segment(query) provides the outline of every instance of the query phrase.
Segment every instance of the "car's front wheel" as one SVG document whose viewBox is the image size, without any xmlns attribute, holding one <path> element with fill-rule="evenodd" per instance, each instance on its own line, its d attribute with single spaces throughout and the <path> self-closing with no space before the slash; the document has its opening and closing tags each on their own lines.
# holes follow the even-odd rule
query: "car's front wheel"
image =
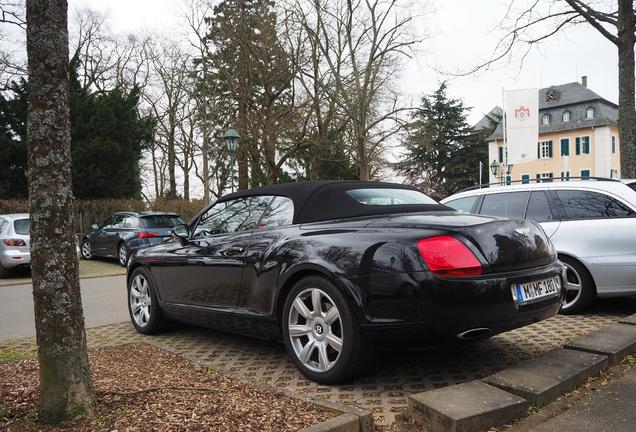
<svg viewBox="0 0 636 432">
<path fill-rule="evenodd" d="M 290 291 L 286 299 L 282 316 L 282 329 L 286 348 L 296 367 L 309 379 L 322 384 L 331 384 L 347 380 L 363 372 L 371 357 L 352 306 L 332 283 L 321 277 L 312 276 L 301 279 Z"/>
<path fill-rule="evenodd" d="M 81 254 L 84 259 L 89 260 L 93 259 L 94 257 L 89 239 L 87 238 L 83 241 L 81 249 Z"/>
<path fill-rule="evenodd" d="M 153 334 L 165 329 L 168 323 L 163 316 L 159 307 L 158 302 L 155 285 L 149 272 L 145 269 L 141 267 L 134 270 L 129 279 L 128 286 L 128 307 L 131 320 L 137 331 L 144 334 Z"/>
<path fill-rule="evenodd" d="M 566 291 L 566 297 L 559 313 L 566 314 L 574 314 L 582 312 L 586 309 L 593 303 L 595 296 L 595 287 L 593 279 L 585 267 L 579 262 L 571 257 L 561 256 L 558 258 L 562 261 L 566 268 L 564 279 L 564 283 Z"/>
</svg>

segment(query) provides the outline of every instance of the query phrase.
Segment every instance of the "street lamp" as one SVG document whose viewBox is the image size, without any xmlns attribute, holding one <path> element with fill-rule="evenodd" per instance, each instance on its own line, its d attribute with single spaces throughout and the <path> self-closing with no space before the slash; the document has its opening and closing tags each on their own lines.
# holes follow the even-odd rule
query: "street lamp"
<svg viewBox="0 0 636 432">
<path fill-rule="evenodd" d="M 231 127 L 225 132 L 224 141 L 231 158 L 231 182 L 232 192 L 234 192 L 234 168 L 235 156 L 238 149 L 238 143 L 240 136 L 238 132 Z"/>
<path fill-rule="evenodd" d="M 493 160 L 491 164 L 490 165 L 490 169 L 493 175 L 493 176 L 497 177 L 497 174 L 499 169 L 499 165 L 496 160 Z"/>
</svg>

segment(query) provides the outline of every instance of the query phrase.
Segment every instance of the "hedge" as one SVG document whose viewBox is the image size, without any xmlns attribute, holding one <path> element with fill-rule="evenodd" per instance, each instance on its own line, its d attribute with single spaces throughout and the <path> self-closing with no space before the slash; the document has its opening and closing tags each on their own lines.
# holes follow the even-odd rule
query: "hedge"
<svg viewBox="0 0 636 432">
<path fill-rule="evenodd" d="M 175 212 L 187 221 L 197 214 L 204 206 L 203 200 L 185 201 L 187 200 L 158 200 L 148 203 L 140 200 L 112 199 L 106 199 L 102 200 L 74 200 L 74 213 L 75 231 L 81 234 L 86 233 L 92 224 L 97 224 L 103 221 L 112 214 L 119 211 L 142 211 L 146 210 Z M 0 200 L 0 214 L 21 213 L 29 213 L 28 200 Z"/>
</svg>

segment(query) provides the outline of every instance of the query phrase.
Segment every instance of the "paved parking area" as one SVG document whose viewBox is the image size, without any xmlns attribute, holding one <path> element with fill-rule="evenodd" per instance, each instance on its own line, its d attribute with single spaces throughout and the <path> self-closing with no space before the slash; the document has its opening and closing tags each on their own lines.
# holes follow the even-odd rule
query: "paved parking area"
<svg viewBox="0 0 636 432">
<path fill-rule="evenodd" d="M 378 355 L 375 370 L 366 376 L 346 385 L 334 386 L 322 386 L 304 379 L 289 361 L 282 345 L 194 327 L 186 327 L 164 334 L 150 337 L 137 334 L 129 323 L 111 325 L 88 330 L 89 346 L 96 347 L 143 341 L 168 349 L 223 372 L 273 386 L 289 393 L 356 405 L 374 412 L 376 423 L 382 425 L 392 424 L 395 414 L 406 409 L 408 394 L 480 378 L 563 345 L 570 340 L 612 323 L 622 317 L 636 312 L 636 301 L 630 299 L 601 304 L 590 314 L 578 316 L 561 316 L 520 329 L 496 336 L 486 341 L 439 348 L 385 352 Z M 19 350 L 34 350 L 33 338 L 18 341 L 0 342 L 0 349 Z"/>
</svg>

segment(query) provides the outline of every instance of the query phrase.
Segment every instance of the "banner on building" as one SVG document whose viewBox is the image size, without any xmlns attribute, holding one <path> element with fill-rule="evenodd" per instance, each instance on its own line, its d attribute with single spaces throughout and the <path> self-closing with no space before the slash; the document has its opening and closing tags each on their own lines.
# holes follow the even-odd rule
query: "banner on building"
<svg viewBox="0 0 636 432">
<path fill-rule="evenodd" d="M 539 106 L 538 89 L 534 88 L 532 89 L 514 90 L 504 91 L 504 96 L 506 135 L 506 140 L 508 151 L 508 164 L 513 164 L 525 162 L 536 159 L 536 151 L 538 138 L 539 118 Z"/>
</svg>

